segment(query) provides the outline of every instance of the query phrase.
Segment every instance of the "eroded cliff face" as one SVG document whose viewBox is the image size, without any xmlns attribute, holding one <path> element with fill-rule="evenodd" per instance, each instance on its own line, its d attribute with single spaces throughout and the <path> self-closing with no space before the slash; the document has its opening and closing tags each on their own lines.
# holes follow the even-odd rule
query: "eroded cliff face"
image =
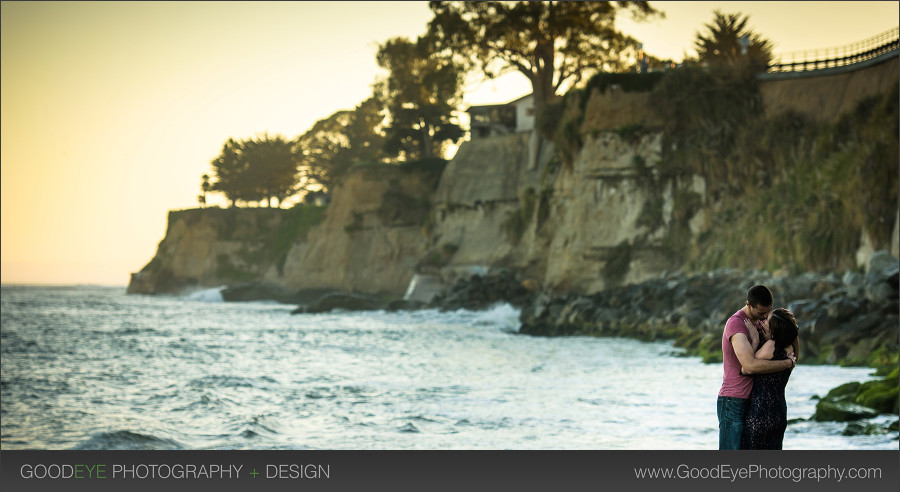
<svg viewBox="0 0 900 492">
<path fill-rule="evenodd" d="M 286 211 L 281 209 L 256 208 L 250 209 L 227 209 L 211 208 L 174 211 L 169 213 L 168 224 L 165 238 L 160 242 L 156 255 L 140 272 L 132 274 L 127 292 L 148 294 L 167 293 L 179 293 L 199 289 L 259 280 L 277 261 L 272 249 L 275 236 L 284 223 Z"/>
<path fill-rule="evenodd" d="M 700 206 L 706 189 L 701 179 L 662 180 L 659 171 L 662 137 L 658 132 L 627 140 L 612 132 L 601 132 L 587 140 L 571 167 L 559 163 L 550 144 L 533 169 L 528 167 L 525 152 L 528 134 L 465 142 L 445 172 L 438 190 L 430 254 L 435 256 L 431 270 L 449 283 L 459 277 L 500 268 L 514 269 L 549 292 L 593 293 L 618 284 L 640 282 L 679 267 L 665 240 L 674 227 L 697 230 L 705 215 Z M 492 176 L 500 170 L 506 171 L 503 176 Z"/>
<path fill-rule="evenodd" d="M 557 224 L 555 229 L 548 229 L 547 266 L 543 281 L 552 292 L 592 293 L 615 285 L 636 283 L 658 276 L 662 271 L 679 269 L 678 255 L 673 252 L 668 238 L 680 228 L 695 232 L 705 215 L 701 205 L 705 198 L 705 183 L 700 178 L 664 179 L 660 171 L 662 135 L 654 132 L 632 139 L 624 139 L 615 133 L 599 133 L 596 137 L 588 139 L 571 168 L 563 168 L 554 183 L 550 216 L 547 222 Z"/>
<path fill-rule="evenodd" d="M 682 268 L 689 253 L 699 251 L 699 236 L 713 234 L 711 222 L 722 206 L 707 195 L 707 183 L 697 175 L 686 175 L 664 162 L 663 135 L 655 130 L 660 122 L 650 107 L 649 93 L 628 93 L 611 89 L 604 93 L 594 92 L 587 101 L 580 137 L 582 144 L 571 165 L 561 164 L 547 143 L 535 167 L 527 154 L 529 135 L 521 134 L 464 142 L 442 178 L 435 204 L 437 214 L 431 237 L 427 272 L 441 276 L 448 284 L 460 276 L 497 269 L 512 269 L 550 293 L 588 294 L 623 284 L 634 284 Z M 842 72 L 767 78 L 759 83 L 766 116 L 789 110 L 809 116 L 813 121 L 831 122 L 853 108 L 864 98 L 896 89 L 897 56 L 886 61 Z M 863 266 L 874 251 L 885 245 L 870 245 L 863 234 L 856 260 Z M 900 226 L 900 208 L 889 248 L 897 256 Z"/>
<path fill-rule="evenodd" d="M 528 132 L 505 136 L 464 142 L 442 175 L 435 199 L 427 252 L 420 271 L 441 276 L 446 282 L 491 268 L 503 267 L 531 271 L 536 269 L 529 263 L 536 255 L 530 254 L 536 243 L 524 236 L 531 212 L 525 209 L 535 207 L 537 194 L 555 152 L 549 143 L 532 157 L 529 143 L 533 137 Z"/>
<path fill-rule="evenodd" d="M 287 256 L 282 275 L 270 271 L 266 281 L 279 282 L 288 288 L 297 290 L 331 288 L 347 292 L 401 296 L 409 284 L 417 264 L 424 254 L 427 240 L 421 228 L 428 215 L 436 177 L 429 173 L 405 171 L 398 167 L 362 168 L 349 175 L 335 191 L 323 222 L 310 230 L 307 241 L 295 243 Z"/>
<path fill-rule="evenodd" d="M 428 216 L 440 168 L 414 169 L 386 166 L 360 168 L 349 174 L 333 194 L 332 203 L 321 217 L 323 210 L 309 205 L 302 205 L 289 210 L 261 208 L 197 209 L 170 212 L 168 228 L 153 260 L 140 272 L 133 274 L 128 289 L 128 293 L 182 293 L 198 289 L 249 284 L 263 286 L 270 292 L 287 293 L 310 289 L 332 289 L 358 293 L 398 296 L 403 294 L 425 249 L 426 239 L 421 228 Z"/>
</svg>

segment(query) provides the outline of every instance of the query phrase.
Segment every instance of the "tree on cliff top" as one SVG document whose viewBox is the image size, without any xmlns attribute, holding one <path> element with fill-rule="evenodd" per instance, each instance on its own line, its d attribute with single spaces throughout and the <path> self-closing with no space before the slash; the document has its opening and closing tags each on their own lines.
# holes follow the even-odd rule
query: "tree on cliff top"
<svg viewBox="0 0 900 492">
<path fill-rule="evenodd" d="M 231 137 L 224 144 L 221 152 L 211 163 L 216 180 L 211 186 L 210 190 L 222 193 L 230 203 L 230 206 L 235 206 L 235 201 L 242 199 L 241 186 L 242 188 L 241 177 L 246 171 L 243 167 L 243 163 L 240 158 L 240 144 Z"/>
<path fill-rule="evenodd" d="M 750 18 L 739 13 L 724 14 L 719 10 L 715 10 L 713 23 L 705 25 L 707 32 L 703 34 L 697 33 L 695 44 L 699 61 L 711 64 L 735 66 L 744 60 L 749 60 L 756 71 L 765 71 L 772 57 L 772 43 L 746 27 Z M 740 42 L 742 37 L 746 37 L 748 43 L 747 54 L 743 54 Z"/>
<path fill-rule="evenodd" d="M 490 78 L 507 71 L 518 70 L 530 80 L 534 94 L 535 114 L 538 114 L 564 84 L 574 85 L 592 71 L 622 69 L 624 56 L 636 48 L 638 42 L 615 29 L 615 17 L 620 10 L 629 10 L 636 19 L 643 20 L 651 16 L 664 14 L 650 6 L 648 2 L 569 1 L 515 2 L 482 1 L 474 2 L 441 2 L 433 1 L 428 4 L 434 15 L 426 36 L 437 50 L 449 50 L 477 61 L 485 75 Z"/>
<path fill-rule="evenodd" d="M 359 104 L 354 110 L 342 110 L 316 122 L 312 128 L 298 138 L 295 144 L 294 151 L 300 161 L 300 166 L 302 173 L 303 187 L 307 190 L 321 187 L 330 191 L 337 184 L 345 173 L 355 164 L 380 162 L 384 156 L 383 147 L 384 138 L 381 129 L 383 125 L 382 102 L 374 96 Z"/>
<path fill-rule="evenodd" d="M 265 132 L 261 138 L 249 139 L 243 142 L 241 152 L 241 157 L 245 162 L 248 170 L 247 187 L 253 189 L 252 194 L 266 200 L 269 207 L 271 207 L 273 197 L 279 206 L 287 198 L 296 193 L 297 177 L 297 161 L 292 149 L 294 143 L 279 135 L 271 137 Z"/>
<path fill-rule="evenodd" d="M 297 177 L 297 166 L 296 159 L 292 151 L 292 143 L 281 136 L 270 137 L 267 133 L 259 138 L 239 141 L 229 138 L 223 146 L 221 153 L 211 163 L 216 179 L 209 189 L 223 193 L 230 202 L 230 206 L 234 206 L 236 201 L 260 201 L 265 199 L 271 208 L 273 198 L 280 204 L 287 198 L 296 193 Z"/>
<path fill-rule="evenodd" d="M 416 41 L 398 37 L 389 40 L 380 46 L 376 58 L 379 65 L 389 71 L 388 76 L 377 84 L 375 90 L 383 95 L 390 122 L 385 129 L 385 149 L 390 156 L 400 156 L 406 161 L 442 157 L 444 144 L 448 142 L 455 143 L 464 136 L 465 132 L 454 119 L 453 112 L 462 102 L 462 85 L 467 68 L 451 55 L 437 53 L 421 38 Z"/>
</svg>

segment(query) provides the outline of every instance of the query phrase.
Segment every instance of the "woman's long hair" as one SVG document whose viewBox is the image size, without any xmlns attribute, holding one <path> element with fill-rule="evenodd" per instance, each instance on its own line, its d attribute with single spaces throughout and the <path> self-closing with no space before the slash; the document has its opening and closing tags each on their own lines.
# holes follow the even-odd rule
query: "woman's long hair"
<svg viewBox="0 0 900 492">
<path fill-rule="evenodd" d="M 784 308 L 778 308 L 773 310 L 769 321 L 769 333 L 777 348 L 785 349 L 787 346 L 791 345 L 798 335 L 798 327 L 797 322 L 792 312 Z"/>
</svg>

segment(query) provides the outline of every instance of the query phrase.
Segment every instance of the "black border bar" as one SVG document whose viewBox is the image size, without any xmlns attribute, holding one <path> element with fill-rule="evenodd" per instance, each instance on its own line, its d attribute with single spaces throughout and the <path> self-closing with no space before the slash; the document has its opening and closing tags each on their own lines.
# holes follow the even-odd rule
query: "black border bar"
<svg viewBox="0 0 900 492">
<path fill-rule="evenodd" d="M 833 491 L 895 491 L 900 479 L 900 451 L 543 451 L 241 451 L 46 451 L 0 450 L 0 483 L 4 492 L 25 491 L 224 491 L 485 491 L 599 491 L 608 490 L 693 492 L 731 490 L 756 492 L 760 490 Z M 670 470 L 674 478 L 637 478 L 638 470 Z M 61 478 L 28 478 L 29 470 L 36 474 Z M 850 479 L 848 473 L 869 477 Z"/>
</svg>

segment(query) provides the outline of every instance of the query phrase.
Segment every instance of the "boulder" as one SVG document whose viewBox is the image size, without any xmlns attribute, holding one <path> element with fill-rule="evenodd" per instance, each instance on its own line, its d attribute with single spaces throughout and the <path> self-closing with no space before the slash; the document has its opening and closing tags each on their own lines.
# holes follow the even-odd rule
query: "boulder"
<svg viewBox="0 0 900 492">
<path fill-rule="evenodd" d="M 227 302 L 241 302 L 267 300 L 271 300 L 284 303 L 291 303 L 296 302 L 296 293 L 285 289 L 276 285 L 256 283 L 242 283 L 226 287 L 221 291 L 222 299 Z"/>
<path fill-rule="evenodd" d="M 843 432 L 844 436 L 875 435 L 885 434 L 890 432 L 889 426 L 869 423 L 850 422 Z"/>
<path fill-rule="evenodd" d="M 825 398 L 826 399 L 830 399 L 836 401 L 849 401 L 853 399 L 861 385 L 859 382 L 848 382 L 829 391 Z"/>
<path fill-rule="evenodd" d="M 390 302 L 384 307 L 388 311 L 403 311 L 423 309 L 426 305 L 426 303 L 421 301 L 409 300 L 405 300 L 401 299 Z"/>
<path fill-rule="evenodd" d="M 831 400 L 826 398 L 819 401 L 816 406 L 816 411 L 812 418 L 814 421 L 828 421 L 845 422 L 873 418 L 879 414 L 876 410 L 859 405 L 847 402 Z"/>
<path fill-rule="evenodd" d="M 474 275 L 468 278 L 459 280 L 449 288 L 436 295 L 430 302 L 428 306 L 438 307 L 443 311 L 462 309 L 476 310 L 485 309 L 495 304 L 505 302 L 521 308 L 531 303 L 538 293 L 528 288 L 534 287 L 533 283 L 520 281 L 513 272 L 498 272 L 483 276 L 479 275 Z"/>
<path fill-rule="evenodd" d="M 326 295 L 318 300 L 308 305 L 302 305 L 293 311 L 292 314 L 329 312 L 335 310 L 358 311 L 362 311 L 383 309 L 387 306 L 385 302 L 377 298 L 355 294 L 338 293 Z"/>
<path fill-rule="evenodd" d="M 860 405 L 876 410 L 880 413 L 891 414 L 897 414 L 900 409 L 900 378 L 898 378 L 898 369 L 896 369 L 884 379 L 869 381 L 861 385 L 858 389 L 854 398 L 853 402 Z"/>
<path fill-rule="evenodd" d="M 865 278 L 865 297 L 876 307 L 887 309 L 893 312 L 897 312 L 898 300 L 898 279 L 900 279 L 900 261 L 884 250 L 873 253 L 867 264 L 867 272 Z"/>
</svg>

